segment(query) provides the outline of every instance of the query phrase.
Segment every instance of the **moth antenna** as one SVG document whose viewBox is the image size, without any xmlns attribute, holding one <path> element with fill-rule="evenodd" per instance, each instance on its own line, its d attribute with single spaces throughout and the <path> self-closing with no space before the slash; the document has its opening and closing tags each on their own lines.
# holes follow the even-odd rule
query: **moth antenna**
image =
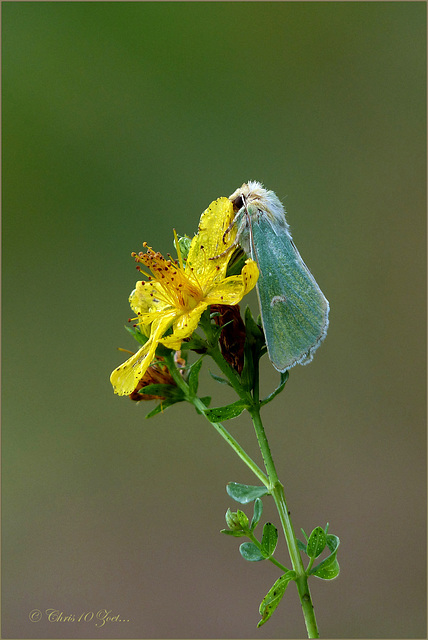
<svg viewBox="0 0 428 640">
<path fill-rule="evenodd" d="M 262 273 L 262 272 L 259 261 L 255 244 L 253 234 L 252 224 L 251 221 L 251 217 L 248 211 L 246 199 L 244 195 L 241 195 L 244 205 L 246 214 L 248 222 L 249 231 L 250 235 L 250 243 L 255 260 L 256 263 L 260 273 Z"/>
</svg>

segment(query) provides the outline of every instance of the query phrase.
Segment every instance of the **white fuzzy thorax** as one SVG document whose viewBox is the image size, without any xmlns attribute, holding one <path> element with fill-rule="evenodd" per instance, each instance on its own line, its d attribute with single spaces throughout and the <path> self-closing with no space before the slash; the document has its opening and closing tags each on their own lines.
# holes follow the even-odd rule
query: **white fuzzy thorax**
<svg viewBox="0 0 428 640">
<path fill-rule="evenodd" d="M 251 247 L 250 230 L 251 222 L 264 215 L 277 235 L 285 233 L 291 238 L 289 230 L 289 226 L 286 220 L 284 207 L 274 192 L 270 190 L 266 190 L 260 182 L 254 181 L 250 181 L 245 183 L 232 194 L 229 196 L 229 200 L 233 203 L 236 214 L 235 221 L 237 229 L 237 240 L 247 255 L 251 255 Z"/>
</svg>

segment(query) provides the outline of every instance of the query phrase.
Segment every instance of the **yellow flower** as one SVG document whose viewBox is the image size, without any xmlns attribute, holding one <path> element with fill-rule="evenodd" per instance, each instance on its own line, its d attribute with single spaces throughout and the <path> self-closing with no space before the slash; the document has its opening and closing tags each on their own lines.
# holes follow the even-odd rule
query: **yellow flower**
<svg viewBox="0 0 428 640">
<path fill-rule="evenodd" d="M 129 299 L 131 307 L 137 315 L 137 323 L 140 329 L 149 338 L 144 346 L 123 364 L 114 370 L 110 378 L 115 394 L 128 395 L 132 393 L 152 362 L 157 347 L 160 343 L 169 348 L 179 350 L 183 340 L 191 335 L 198 325 L 201 315 L 210 304 L 236 305 L 255 285 L 259 274 L 256 262 L 248 259 L 240 275 L 226 277 L 227 266 L 233 251 L 227 251 L 233 245 L 236 235 L 234 227 L 225 234 L 234 217 L 233 206 L 229 199 L 222 197 L 211 203 L 201 216 L 198 233 L 192 240 L 185 268 L 179 255 L 179 263 L 166 259 L 145 245 L 147 253 L 131 254 L 153 274 L 148 281 L 138 281 Z M 168 336 L 164 335 L 171 327 L 173 332 Z"/>
</svg>

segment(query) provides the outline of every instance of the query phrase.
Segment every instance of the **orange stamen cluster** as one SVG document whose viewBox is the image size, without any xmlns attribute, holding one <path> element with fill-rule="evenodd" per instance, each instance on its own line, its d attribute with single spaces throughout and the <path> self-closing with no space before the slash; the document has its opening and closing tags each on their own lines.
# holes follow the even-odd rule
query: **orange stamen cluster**
<svg viewBox="0 0 428 640">
<path fill-rule="evenodd" d="M 159 286 L 155 292 L 150 293 L 151 297 L 155 297 L 177 308 L 186 309 L 193 309 L 203 297 L 203 291 L 193 277 L 192 282 L 177 262 L 171 259 L 165 259 L 160 252 L 156 252 L 145 243 L 143 245 L 146 249 L 146 253 L 140 252 L 131 254 L 135 261 L 143 264 L 152 274 L 153 278 L 147 274 L 139 267 L 137 267 L 152 283 L 153 279 Z M 142 285 L 147 284 L 142 280 Z"/>
</svg>

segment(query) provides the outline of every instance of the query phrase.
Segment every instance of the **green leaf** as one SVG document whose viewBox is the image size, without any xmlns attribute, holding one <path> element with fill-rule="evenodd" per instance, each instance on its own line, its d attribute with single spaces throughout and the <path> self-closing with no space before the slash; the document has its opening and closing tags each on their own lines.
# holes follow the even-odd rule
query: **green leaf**
<svg viewBox="0 0 428 640">
<path fill-rule="evenodd" d="M 306 544 L 304 543 L 299 539 L 297 539 L 297 545 L 300 550 L 306 552 L 307 548 Z"/>
<path fill-rule="evenodd" d="M 281 600 L 288 585 L 291 580 L 295 579 L 296 575 L 295 571 L 288 571 L 280 577 L 276 581 L 263 599 L 260 605 L 259 612 L 262 617 L 257 626 L 260 627 L 270 618 Z"/>
<path fill-rule="evenodd" d="M 187 259 L 191 243 L 191 239 L 186 236 L 178 236 L 178 243 L 181 256 L 184 261 Z M 175 238 L 174 239 L 174 246 L 178 255 L 178 251 Z"/>
<path fill-rule="evenodd" d="M 223 327 L 212 322 L 211 319 L 211 315 L 205 316 L 206 311 L 201 318 L 200 322 L 203 329 L 207 337 L 208 345 L 214 346 L 218 341 L 220 337 Z M 213 314 L 214 317 L 219 314 Z"/>
<path fill-rule="evenodd" d="M 340 571 L 339 564 L 336 557 L 330 556 L 328 558 L 318 565 L 315 569 L 311 570 L 310 574 L 324 580 L 330 580 L 335 578 L 339 575 Z"/>
<path fill-rule="evenodd" d="M 340 539 L 335 535 L 331 534 L 327 534 L 327 545 L 330 550 L 332 553 L 337 552 L 338 547 L 340 543 Z"/>
<path fill-rule="evenodd" d="M 242 511 L 238 509 L 236 513 L 237 513 L 238 520 L 243 530 L 248 530 L 249 528 L 249 520 L 246 514 Z"/>
<path fill-rule="evenodd" d="M 138 327 L 132 327 L 125 325 L 125 329 L 141 344 L 143 345 L 147 342 L 148 338 L 149 337 L 142 333 Z"/>
<path fill-rule="evenodd" d="M 164 346 L 163 344 L 159 343 L 156 348 L 156 355 L 164 357 L 164 356 L 168 356 L 172 354 L 174 354 L 174 350 L 170 349 L 169 348 Z"/>
<path fill-rule="evenodd" d="M 253 517 L 251 522 L 250 529 L 252 532 L 256 527 L 257 525 L 260 520 L 262 514 L 263 508 L 262 500 L 260 498 L 256 498 L 255 502 L 254 503 L 254 510 Z"/>
<path fill-rule="evenodd" d="M 251 336 L 254 342 L 258 341 L 259 342 L 264 344 L 265 340 L 263 331 L 261 327 L 261 320 L 259 316 L 260 323 L 256 323 L 252 315 L 250 308 L 247 305 L 244 316 L 246 329 L 246 333 Z"/>
<path fill-rule="evenodd" d="M 243 400 L 239 400 L 234 403 L 221 407 L 209 409 L 204 413 L 210 422 L 223 422 L 221 421 L 234 418 L 240 415 L 247 405 Z"/>
<path fill-rule="evenodd" d="M 263 486 L 259 486 L 247 485 L 234 482 L 227 483 L 226 489 L 229 496 L 236 501 L 242 504 L 247 504 L 245 503 L 251 502 L 269 493 L 268 487 Z"/>
<path fill-rule="evenodd" d="M 227 386 L 232 386 L 230 382 L 227 379 L 223 378 L 222 377 L 212 373 L 213 372 L 209 371 L 210 374 L 213 379 L 219 383 L 229 385 Z"/>
<path fill-rule="evenodd" d="M 239 530 L 236 531 L 234 530 L 225 529 L 220 530 L 220 532 L 225 534 L 234 536 L 235 537 L 241 537 L 246 536 L 248 535 L 244 532 Z"/>
<path fill-rule="evenodd" d="M 201 398 L 200 399 L 206 407 L 208 407 L 211 401 L 211 397 L 210 396 L 206 396 Z M 201 415 L 205 415 L 205 410 L 201 410 L 197 407 L 195 405 L 195 409 L 197 413 Z"/>
<path fill-rule="evenodd" d="M 273 524 L 268 522 L 264 525 L 263 529 L 263 533 L 261 542 L 262 548 L 262 552 L 267 559 L 272 556 L 275 550 L 277 544 L 278 538 L 278 533 L 276 528 Z"/>
<path fill-rule="evenodd" d="M 203 363 L 203 359 L 201 356 L 189 369 L 189 373 L 187 381 L 189 386 L 190 394 L 194 397 L 197 393 L 199 381 L 199 374 Z"/>
<path fill-rule="evenodd" d="M 327 545 L 331 552 L 331 554 L 323 561 L 311 569 L 310 575 L 314 575 L 320 579 L 329 580 L 336 578 L 339 574 L 340 570 L 339 564 L 336 557 L 340 541 L 338 537 L 332 534 L 327 534 Z"/>
<path fill-rule="evenodd" d="M 167 401 L 163 401 L 145 416 L 146 420 L 153 417 L 160 413 L 163 413 L 166 409 L 180 401 L 178 400 L 165 400 Z"/>
<path fill-rule="evenodd" d="M 240 275 L 247 259 L 247 255 L 243 251 L 238 245 L 233 252 L 228 264 L 226 275 L 228 277 L 232 275 Z"/>
<path fill-rule="evenodd" d="M 205 353 L 208 347 L 207 342 L 200 336 L 196 333 L 193 333 L 190 339 L 184 340 L 181 345 L 181 350 L 187 350 L 191 349 L 201 353 Z"/>
<path fill-rule="evenodd" d="M 147 385 L 137 392 L 141 395 L 155 395 L 163 397 L 167 399 L 172 399 L 177 402 L 185 399 L 183 392 L 178 387 L 174 385 L 162 384 L 151 384 Z"/>
<path fill-rule="evenodd" d="M 255 544 L 251 542 L 247 542 L 240 545 L 239 549 L 242 556 L 245 560 L 252 562 L 258 561 L 265 560 L 265 558 Z"/>
<path fill-rule="evenodd" d="M 241 379 L 244 389 L 253 390 L 256 382 L 256 369 L 258 366 L 258 362 L 262 354 L 261 350 L 264 344 L 265 344 L 263 332 L 253 319 L 250 308 L 246 307 L 244 318 L 246 331 L 246 338 L 244 348 L 244 366 L 241 375 Z"/>
<path fill-rule="evenodd" d="M 231 530 L 241 530 L 241 526 L 238 519 L 237 514 L 236 512 L 232 512 L 230 508 L 228 508 L 226 513 L 225 516 L 226 523 Z"/>
<path fill-rule="evenodd" d="M 288 370 L 283 373 L 281 373 L 279 386 L 268 396 L 260 402 L 260 406 L 263 406 L 272 401 L 284 388 L 287 381 L 289 377 L 289 373 Z"/>
<path fill-rule="evenodd" d="M 327 542 L 326 535 L 322 527 L 316 527 L 311 533 L 308 540 L 306 554 L 311 558 L 316 558 L 321 554 L 325 547 Z"/>
</svg>

